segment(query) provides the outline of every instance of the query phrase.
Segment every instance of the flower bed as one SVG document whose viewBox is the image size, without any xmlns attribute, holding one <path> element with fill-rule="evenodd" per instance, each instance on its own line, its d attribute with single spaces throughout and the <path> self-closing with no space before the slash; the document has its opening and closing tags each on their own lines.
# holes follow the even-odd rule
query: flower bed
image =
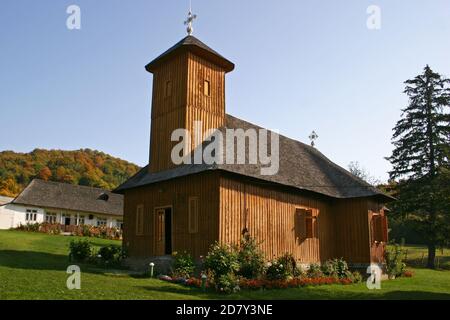
<svg viewBox="0 0 450 320">
<path fill-rule="evenodd" d="M 239 288 L 246 290 L 257 290 L 264 289 L 268 290 L 275 289 L 300 288 L 300 287 L 315 286 L 338 284 L 343 285 L 348 285 L 355 282 L 348 278 L 342 279 L 331 277 L 322 277 L 320 278 L 294 278 L 287 280 L 277 280 L 255 279 L 249 279 L 241 278 L 239 281 Z M 169 276 L 161 276 L 159 279 L 167 282 L 183 284 L 189 287 L 202 288 L 202 280 L 198 278 L 181 279 L 177 278 L 172 278 Z M 206 282 L 206 288 L 210 287 L 210 283 Z"/>
</svg>

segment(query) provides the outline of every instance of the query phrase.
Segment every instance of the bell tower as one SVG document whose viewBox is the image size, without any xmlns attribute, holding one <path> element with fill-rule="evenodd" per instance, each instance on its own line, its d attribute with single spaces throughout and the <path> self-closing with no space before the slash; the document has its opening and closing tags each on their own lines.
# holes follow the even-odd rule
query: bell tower
<svg viewBox="0 0 450 320">
<path fill-rule="evenodd" d="M 192 30 L 192 20 L 196 17 L 190 14 L 187 21 L 189 35 L 169 49 L 146 66 L 146 70 L 153 74 L 153 86 L 151 119 L 150 162 L 149 170 L 153 173 L 167 170 L 175 167 L 171 159 L 172 147 L 179 142 L 171 142 L 171 135 L 174 130 L 182 128 L 193 132 L 194 121 L 202 121 L 202 132 L 211 129 L 218 128 L 224 125 L 225 117 L 225 75 L 234 69 L 234 64 L 223 57 L 190 34 Z M 194 141 L 189 151 L 193 150 L 196 146 Z"/>
</svg>

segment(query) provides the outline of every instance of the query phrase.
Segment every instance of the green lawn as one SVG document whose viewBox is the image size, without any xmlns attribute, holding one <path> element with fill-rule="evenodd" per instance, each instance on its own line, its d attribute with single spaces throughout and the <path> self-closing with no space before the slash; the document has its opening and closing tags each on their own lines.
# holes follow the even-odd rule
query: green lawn
<svg viewBox="0 0 450 320">
<path fill-rule="evenodd" d="M 67 258 L 68 244 L 73 237 L 51 236 L 41 234 L 10 231 L 0 231 L 0 299 L 219 299 L 223 298 L 240 299 L 450 299 L 450 271 L 434 271 L 418 268 L 414 269 L 415 277 L 382 282 L 382 290 L 368 290 L 364 284 L 344 286 L 338 285 L 281 290 L 251 291 L 245 291 L 228 296 L 219 295 L 212 293 L 204 293 L 197 289 L 193 289 L 152 279 L 138 278 L 127 275 L 115 275 L 104 270 L 82 265 L 81 290 L 67 290 L 66 285 L 67 275 L 65 271 L 70 264 Z M 96 239 L 91 239 L 96 246 L 120 242 Z M 417 254 L 420 258 L 422 248 L 410 247 L 410 256 Z"/>
</svg>

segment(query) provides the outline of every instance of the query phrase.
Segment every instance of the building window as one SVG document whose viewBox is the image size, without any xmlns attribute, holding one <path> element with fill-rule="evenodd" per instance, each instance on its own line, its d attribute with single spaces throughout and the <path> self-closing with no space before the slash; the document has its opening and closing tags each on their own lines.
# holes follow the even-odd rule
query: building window
<svg viewBox="0 0 450 320">
<path fill-rule="evenodd" d="M 27 209 L 26 212 L 26 219 L 24 219 L 28 222 L 35 222 L 37 219 L 37 210 L 35 210 Z"/>
<path fill-rule="evenodd" d="M 136 211 L 136 235 L 143 235 L 144 231 L 144 206 L 142 205 L 138 205 Z"/>
<path fill-rule="evenodd" d="M 198 197 L 190 197 L 189 199 L 188 212 L 188 225 L 189 233 L 197 233 L 198 231 L 198 210 L 199 212 L 198 203 Z"/>
<path fill-rule="evenodd" d="M 85 217 L 84 215 L 80 215 L 79 217 L 78 215 L 78 221 L 76 221 L 76 224 L 79 225 L 84 225 L 85 223 Z"/>
<path fill-rule="evenodd" d="M 300 208 L 297 208 L 295 212 L 295 235 L 297 239 L 302 240 L 314 238 L 318 238 L 318 228 L 317 217 L 313 215 L 312 210 L 308 210 Z"/>
<path fill-rule="evenodd" d="M 107 223 L 107 219 L 103 218 L 98 218 L 97 221 L 97 227 L 105 227 Z"/>
<path fill-rule="evenodd" d="M 206 80 L 204 80 L 204 86 L 203 84 L 204 93 L 206 96 L 210 96 L 211 94 L 211 90 L 210 81 Z"/>
<path fill-rule="evenodd" d="M 55 224 L 57 220 L 57 214 L 53 212 L 47 212 L 46 215 L 45 219 L 46 223 L 53 224 Z"/>
<path fill-rule="evenodd" d="M 168 97 L 172 95 L 172 82 L 170 81 L 166 81 L 165 88 L 165 97 Z"/>
<path fill-rule="evenodd" d="M 119 220 L 117 220 L 116 223 L 116 228 L 120 230 L 124 229 L 123 228 L 123 221 Z"/>
</svg>

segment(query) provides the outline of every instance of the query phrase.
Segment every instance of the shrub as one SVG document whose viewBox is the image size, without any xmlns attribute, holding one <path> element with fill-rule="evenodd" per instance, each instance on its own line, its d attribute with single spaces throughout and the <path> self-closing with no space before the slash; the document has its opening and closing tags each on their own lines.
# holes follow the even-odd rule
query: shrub
<svg viewBox="0 0 450 320">
<path fill-rule="evenodd" d="M 327 276 L 336 277 L 340 279 L 350 278 L 353 276 L 352 275 L 349 270 L 347 262 L 341 258 L 339 259 L 331 259 L 325 262 L 323 266 L 321 268 L 322 272 Z"/>
<path fill-rule="evenodd" d="M 386 270 L 389 277 L 391 279 L 402 275 L 406 266 L 403 260 L 405 256 L 404 250 L 397 244 L 393 246 L 386 248 L 385 252 Z"/>
<path fill-rule="evenodd" d="M 212 281 L 218 291 L 225 292 L 230 292 L 234 291 L 237 284 L 236 274 L 239 270 L 239 264 L 238 253 L 235 247 L 217 242 L 212 245 L 205 259 L 204 264 L 205 268 L 212 278 Z"/>
<path fill-rule="evenodd" d="M 103 262 L 108 263 L 120 262 L 122 258 L 122 248 L 119 246 L 113 245 L 109 245 L 107 246 L 101 247 L 98 252 L 99 257 Z"/>
<path fill-rule="evenodd" d="M 323 277 L 323 273 L 319 264 L 310 264 L 310 265 L 307 271 L 307 277 L 312 278 L 319 278 Z"/>
<path fill-rule="evenodd" d="M 269 280 L 286 280 L 290 275 L 288 269 L 288 267 L 284 264 L 278 262 L 280 261 L 276 260 L 274 260 L 270 262 L 269 261 L 268 266 L 266 272 L 266 278 Z"/>
<path fill-rule="evenodd" d="M 75 261 L 82 262 L 86 261 L 91 257 L 92 253 L 92 247 L 91 243 L 87 240 L 72 240 L 69 245 L 69 257 L 71 261 Z"/>
<path fill-rule="evenodd" d="M 234 273 L 230 272 L 231 273 L 220 275 L 215 281 L 216 290 L 220 291 L 218 292 L 227 293 L 225 294 L 236 292 L 240 290 L 238 277 L 236 277 Z"/>
<path fill-rule="evenodd" d="M 240 248 L 238 255 L 239 265 L 239 274 L 244 277 L 248 279 L 254 279 L 259 277 L 263 274 L 265 261 L 262 251 L 259 249 L 255 239 L 251 238 L 249 234 L 244 234 L 241 241 Z"/>
<path fill-rule="evenodd" d="M 352 277 L 353 283 L 361 283 L 363 280 L 363 278 L 360 272 L 359 272 L 356 271 L 352 273 Z"/>
<path fill-rule="evenodd" d="M 221 244 L 217 242 L 212 245 L 205 259 L 204 264 L 205 269 L 211 272 L 214 277 L 218 277 L 231 273 L 235 273 L 239 271 L 239 264 L 238 255 L 236 251 L 235 247 L 225 244 Z"/>
<path fill-rule="evenodd" d="M 278 258 L 278 263 L 284 266 L 285 266 L 286 272 L 288 276 L 292 277 L 297 276 L 300 272 L 298 268 L 297 269 L 297 264 L 295 259 L 292 254 L 288 253 L 285 253 L 285 254 Z"/>
<path fill-rule="evenodd" d="M 175 252 L 173 253 L 174 261 L 172 267 L 172 277 L 190 278 L 193 274 L 195 270 L 195 264 L 193 259 L 191 255 L 185 252 L 180 254 L 180 253 Z"/>
<path fill-rule="evenodd" d="M 53 223 L 42 223 L 39 229 L 40 232 L 53 235 L 57 235 L 61 233 L 61 225 L 56 223 L 52 224 Z"/>
<path fill-rule="evenodd" d="M 14 229 L 20 231 L 33 232 L 38 232 L 40 228 L 41 224 L 39 223 L 32 223 L 28 222 L 24 225 L 20 223 L 18 227 L 17 227 Z"/>
</svg>

